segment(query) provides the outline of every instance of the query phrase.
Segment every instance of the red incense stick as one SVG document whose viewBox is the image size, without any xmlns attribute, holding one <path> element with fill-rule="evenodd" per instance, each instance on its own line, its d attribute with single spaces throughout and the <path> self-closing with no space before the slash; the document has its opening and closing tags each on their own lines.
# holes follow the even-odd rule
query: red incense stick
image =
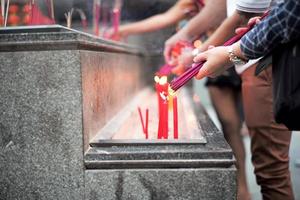
<svg viewBox="0 0 300 200">
<path fill-rule="evenodd" d="M 178 139 L 178 111 L 177 98 L 175 95 L 173 98 L 173 121 L 174 135 L 174 139 Z"/>
<path fill-rule="evenodd" d="M 180 76 L 176 78 L 171 82 L 170 86 L 173 91 L 176 91 L 184 85 L 196 75 L 197 75 L 199 71 L 205 62 L 204 60 L 203 62 L 195 63 L 184 73 Z M 248 25 L 248 28 L 244 31 L 236 35 L 230 39 L 226 42 L 225 42 L 223 46 L 228 46 L 238 41 L 248 32 L 255 26 L 256 22 L 252 22 L 254 23 Z M 270 12 L 267 12 L 262 15 L 261 19 L 265 18 L 268 14 Z"/>
<path fill-rule="evenodd" d="M 79 13 L 81 20 L 82 26 L 84 31 L 87 31 L 87 27 L 88 25 L 86 16 L 83 10 L 81 9 L 77 9 L 75 10 Z"/>
<path fill-rule="evenodd" d="M 142 114 L 141 109 L 142 108 L 138 107 L 138 113 L 139 111 L 140 120 L 142 125 L 142 129 L 144 133 L 145 131 L 145 127 L 143 118 Z"/>
<path fill-rule="evenodd" d="M 48 11 L 48 16 L 50 16 L 50 20 L 51 19 L 53 24 L 55 24 L 54 9 L 54 7 L 53 0 L 46 0 L 46 3 Z"/>
<path fill-rule="evenodd" d="M 148 138 L 148 131 L 149 117 L 149 110 L 147 107 L 146 112 L 146 121 L 145 132 L 145 136 L 147 140 Z"/>
<path fill-rule="evenodd" d="M 114 33 L 115 35 L 118 31 L 120 23 L 120 12 L 122 4 L 122 1 L 120 0 L 115 0 L 114 8 L 113 9 L 112 13 L 112 17 L 113 27 Z"/>
</svg>

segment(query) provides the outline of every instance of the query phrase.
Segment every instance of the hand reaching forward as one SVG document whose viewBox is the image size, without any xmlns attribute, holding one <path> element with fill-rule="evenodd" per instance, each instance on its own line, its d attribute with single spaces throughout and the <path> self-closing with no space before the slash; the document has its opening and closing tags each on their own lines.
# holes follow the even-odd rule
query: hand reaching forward
<svg viewBox="0 0 300 200">
<path fill-rule="evenodd" d="M 221 74 L 230 67 L 232 66 L 232 63 L 230 62 L 227 47 L 222 46 L 220 47 L 215 47 L 211 46 L 208 50 L 195 56 L 194 60 L 193 60 L 195 63 L 200 62 L 206 61 L 202 67 L 199 71 L 200 72 L 196 75 L 196 79 L 201 79 L 205 77 L 215 77 Z"/>
</svg>

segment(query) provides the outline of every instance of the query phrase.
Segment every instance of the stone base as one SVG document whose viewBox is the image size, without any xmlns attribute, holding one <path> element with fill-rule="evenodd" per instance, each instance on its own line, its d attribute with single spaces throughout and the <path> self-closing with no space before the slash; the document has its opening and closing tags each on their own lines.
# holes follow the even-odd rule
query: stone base
<svg viewBox="0 0 300 200">
<path fill-rule="evenodd" d="M 236 168 L 213 168 L 211 169 L 142 169 L 120 170 L 87 170 L 85 173 L 85 180 L 86 184 L 85 191 L 85 198 L 91 200 L 157 200 L 231 200 L 236 199 L 235 192 L 236 184 Z"/>
</svg>

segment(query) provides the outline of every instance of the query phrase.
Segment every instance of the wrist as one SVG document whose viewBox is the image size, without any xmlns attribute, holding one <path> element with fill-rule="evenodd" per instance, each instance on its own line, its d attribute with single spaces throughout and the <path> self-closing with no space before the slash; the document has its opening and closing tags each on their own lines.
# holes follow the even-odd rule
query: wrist
<svg viewBox="0 0 300 200">
<path fill-rule="evenodd" d="M 249 60 L 248 58 L 244 56 L 243 52 L 242 52 L 240 47 L 241 45 L 240 41 L 237 42 L 232 45 L 231 44 L 234 53 L 235 55 L 243 60 L 247 61 Z"/>
<path fill-rule="evenodd" d="M 180 41 L 181 40 L 189 42 L 192 42 L 194 38 L 192 34 L 190 34 L 190 32 L 185 27 L 178 32 L 179 34 Z"/>
<path fill-rule="evenodd" d="M 227 47 L 228 57 L 229 61 L 235 65 L 245 65 L 247 61 L 240 57 L 239 57 L 238 53 L 237 55 L 233 45 Z"/>
</svg>

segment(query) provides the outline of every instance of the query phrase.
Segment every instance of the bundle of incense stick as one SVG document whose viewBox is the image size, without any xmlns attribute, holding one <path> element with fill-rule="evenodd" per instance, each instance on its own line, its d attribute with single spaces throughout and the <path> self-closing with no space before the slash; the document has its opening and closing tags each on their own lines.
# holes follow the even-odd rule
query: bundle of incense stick
<svg viewBox="0 0 300 200">
<path fill-rule="evenodd" d="M 70 10 L 67 14 L 66 12 L 65 15 L 67 22 L 67 27 L 70 28 L 71 28 L 72 22 L 72 17 L 74 9 L 72 7 L 71 12 Z"/>
<path fill-rule="evenodd" d="M 197 75 L 199 71 L 205 62 L 204 60 L 203 62 L 195 63 L 193 64 L 191 68 L 190 68 L 184 73 L 180 76 L 176 78 L 171 82 L 170 86 L 171 90 L 176 91 L 184 85 L 196 75 Z M 226 42 L 225 42 L 223 46 L 228 46 L 233 44 L 238 41 L 248 32 L 255 26 L 256 22 L 251 23 L 253 24 L 249 24 L 246 30 L 236 35 L 230 39 Z M 270 12 L 267 12 L 262 15 L 261 19 L 265 18 L 268 14 Z"/>
<path fill-rule="evenodd" d="M 140 119 L 142 126 L 143 133 L 145 134 L 145 138 L 148 139 L 149 135 L 148 136 L 148 132 L 149 116 L 149 110 L 147 107 L 146 111 L 146 115 L 145 120 L 146 120 L 144 124 L 144 121 L 141 109 L 142 108 L 138 107 L 138 111 L 139 113 Z"/>
<path fill-rule="evenodd" d="M 115 0 L 114 9 L 113 7 L 112 16 L 113 27 L 114 33 L 117 33 L 119 29 L 120 21 L 120 17 L 122 4 L 122 0 Z"/>
<path fill-rule="evenodd" d="M 46 0 L 47 7 L 48 9 L 48 13 L 51 19 L 53 24 L 55 24 L 55 21 L 54 8 L 53 0 Z"/>
<path fill-rule="evenodd" d="M 101 5 L 101 0 L 94 0 L 93 9 L 93 13 L 94 21 L 93 19 L 94 27 L 94 34 L 97 36 L 99 36 L 99 23 L 100 19 Z"/>
<path fill-rule="evenodd" d="M 110 36 L 110 34 L 108 34 L 109 27 L 108 23 L 110 16 L 110 12 L 106 1 L 104 1 L 102 5 L 102 11 L 101 15 L 102 19 L 102 35 L 100 35 L 104 38 L 109 38 Z"/>
<path fill-rule="evenodd" d="M 88 25 L 86 16 L 83 10 L 81 9 L 77 9 L 75 10 L 79 13 L 81 20 L 82 25 L 84 30 L 85 30 L 86 32 L 87 28 Z"/>
<path fill-rule="evenodd" d="M 31 13 L 31 23 L 29 24 L 33 25 L 34 23 L 34 19 L 35 15 L 34 17 L 35 11 L 35 1 L 33 0 L 30 1 Z"/>
<path fill-rule="evenodd" d="M 6 5 L 6 10 L 5 7 L 5 0 L 1 0 L 1 11 L 2 19 L 4 19 L 3 24 L 5 28 L 7 25 L 8 15 L 9 11 L 8 13 L 10 2 L 10 0 L 7 0 Z"/>
</svg>

